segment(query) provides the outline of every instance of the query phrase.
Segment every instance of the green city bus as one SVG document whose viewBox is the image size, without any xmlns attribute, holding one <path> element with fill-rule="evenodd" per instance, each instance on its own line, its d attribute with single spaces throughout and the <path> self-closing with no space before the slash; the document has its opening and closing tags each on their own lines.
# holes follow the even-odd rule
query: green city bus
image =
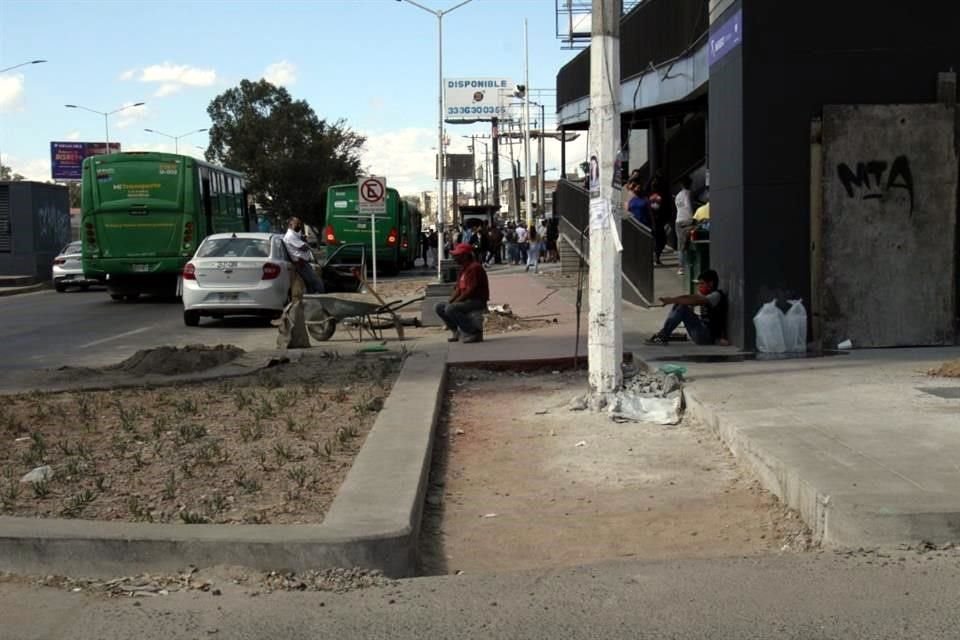
<svg viewBox="0 0 960 640">
<path fill-rule="evenodd" d="M 105 278 L 113 300 L 134 299 L 142 293 L 173 294 L 178 291 L 180 274 L 201 241 L 212 233 L 250 230 L 244 177 L 241 173 L 206 163 L 188 156 L 151 152 L 124 152 L 90 157 L 84 160 L 82 169 L 81 228 L 83 270 L 86 277 Z"/>
<path fill-rule="evenodd" d="M 376 246 L 378 271 L 388 274 L 394 274 L 400 270 L 412 267 L 419 250 L 419 238 L 421 227 L 421 215 L 416 206 L 400 197 L 395 189 L 388 188 L 386 196 L 386 213 L 376 214 Z M 357 205 L 357 184 L 347 184 L 330 187 L 327 194 L 326 215 L 326 224 L 323 235 L 323 242 L 329 246 L 344 244 L 357 245 L 344 248 L 339 255 L 348 259 L 360 260 L 361 252 L 366 252 L 368 267 L 372 260 L 370 254 L 372 245 L 371 230 L 371 214 L 359 213 Z"/>
</svg>

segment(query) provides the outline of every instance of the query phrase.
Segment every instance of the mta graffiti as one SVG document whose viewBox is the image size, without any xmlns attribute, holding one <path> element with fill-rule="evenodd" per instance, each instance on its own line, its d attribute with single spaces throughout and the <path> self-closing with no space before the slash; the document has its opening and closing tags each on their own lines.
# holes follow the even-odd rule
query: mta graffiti
<svg viewBox="0 0 960 640">
<path fill-rule="evenodd" d="M 881 160 L 875 160 L 857 163 L 855 173 L 847 163 L 838 164 L 838 176 L 848 195 L 851 199 L 861 192 L 863 200 L 876 199 L 881 199 L 893 189 L 899 189 L 905 191 L 909 197 L 910 205 L 910 214 L 913 215 L 915 198 L 913 177 L 908 159 L 902 155 L 895 158 L 891 164 Z"/>
</svg>

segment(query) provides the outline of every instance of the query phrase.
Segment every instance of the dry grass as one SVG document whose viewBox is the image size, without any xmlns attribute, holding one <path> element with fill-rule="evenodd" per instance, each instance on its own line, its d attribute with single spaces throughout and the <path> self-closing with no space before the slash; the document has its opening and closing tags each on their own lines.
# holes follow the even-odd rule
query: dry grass
<svg viewBox="0 0 960 640">
<path fill-rule="evenodd" d="M 20 516 L 179 523 L 320 523 L 384 401 L 399 370 L 400 357 L 340 357 L 330 354 L 270 369 L 248 377 L 188 386 L 9 396 L 0 407 L 0 513 Z M 55 474 L 45 482 L 21 483 L 20 478 L 32 468 L 49 465 Z"/>
</svg>

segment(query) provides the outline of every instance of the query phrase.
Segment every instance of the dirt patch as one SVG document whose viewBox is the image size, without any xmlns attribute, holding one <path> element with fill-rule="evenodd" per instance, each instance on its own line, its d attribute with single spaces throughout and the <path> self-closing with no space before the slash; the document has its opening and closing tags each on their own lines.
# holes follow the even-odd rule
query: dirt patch
<svg viewBox="0 0 960 640">
<path fill-rule="evenodd" d="M 0 513 L 8 515 L 174 523 L 320 523 L 385 400 L 400 367 L 399 355 L 341 357 L 333 353 L 317 354 L 252 375 L 216 382 L 157 388 L 144 387 L 109 391 L 20 394 L 5 397 L 0 414 Z M 49 467 L 50 477 L 39 482 L 21 483 L 21 476 L 39 467 Z M 145 360 L 129 360 L 135 370 Z"/>
<path fill-rule="evenodd" d="M 553 315 L 549 315 L 532 317 L 525 317 L 519 316 L 511 312 L 501 312 L 493 311 L 484 315 L 484 332 L 494 334 L 534 329 L 559 323 L 557 316 Z"/>
<path fill-rule="evenodd" d="M 568 411 L 566 404 L 587 387 L 583 372 L 521 374 L 458 370 L 452 373 L 444 420 L 439 429 L 422 535 L 422 572 L 431 574 L 559 567 L 625 557 L 648 559 L 740 555 L 808 548 L 810 534 L 798 516 L 761 488 L 706 427 L 689 421 L 676 427 L 611 422 L 605 415 Z"/>
<path fill-rule="evenodd" d="M 243 354 L 244 350 L 232 345 L 218 345 L 214 346 L 198 345 L 189 345 L 181 348 L 168 346 L 137 351 L 134 355 L 119 363 L 103 368 L 107 371 L 119 371 L 132 376 L 141 377 L 148 374 L 163 375 L 177 375 L 207 370 L 231 362 Z"/>
<path fill-rule="evenodd" d="M 960 360 L 956 360 L 943 363 L 940 367 L 935 368 L 928 371 L 928 375 L 942 377 L 960 378 Z"/>
</svg>

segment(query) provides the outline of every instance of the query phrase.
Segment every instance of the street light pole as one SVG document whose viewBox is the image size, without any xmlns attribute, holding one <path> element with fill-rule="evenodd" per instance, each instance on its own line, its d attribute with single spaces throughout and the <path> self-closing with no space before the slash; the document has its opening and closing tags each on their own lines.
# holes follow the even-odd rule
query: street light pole
<svg viewBox="0 0 960 640">
<path fill-rule="evenodd" d="M 436 17 L 438 21 L 438 159 L 437 174 L 438 178 L 437 217 L 437 278 L 442 282 L 442 272 L 440 264 L 443 256 L 443 224 L 445 173 L 445 164 L 443 122 L 443 58 L 442 25 L 444 16 L 469 3 L 472 0 L 465 0 L 447 10 L 437 10 L 431 9 L 413 0 L 396 0 L 400 2 L 406 2 Z"/>
<path fill-rule="evenodd" d="M 104 116 L 106 146 L 105 151 L 105 155 L 110 155 L 110 147 L 108 121 L 109 116 L 124 110 L 127 109 L 142 106 L 146 103 L 144 102 L 139 102 L 132 104 L 123 106 L 110 112 L 104 112 L 96 110 L 83 106 L 71 104 L 63 105 L 67 108 L 79 109 Z"/>
<path fill-rule="evenodd" d="M 0 69 L 0 74 L 18 68 L 29 65 L 38 64 L 47 62 L 47 60 L 40 59 L 36 60 L 28 61 L 21 63 L 2 69 Z"/>
<path fill-rule="evenodd" d="M 528 38 L 528 23 L 525 17 L 524 22 L 524 84 L 525 88 L 524 95 L 524 146 L 526 181 L 526 204 L 527 220 L 528 226 L 533 226 L 531 165 L 530 160 L 530 100 Z"/>
<path fill-rule="evenodd" d="M 178 147 L 179 138 L 180 139 L 194 134 L 208 131 L 208 128 L 193 130 L 177 136 L 172 135 L 153 129 L 145 128 L 144 131 L 161 135 L 173 139 L 175 144 L 175 154 L 179 154 Z"/>
<path fill-rule="evenodd" d="M 36 60 L 28 61 L 24 62 L 2 69 L 0 69 L 0 73 L 5 73 L 5 72 L 25 66 L 43 63 L 48 61 L 41 59 Z M 0 154 L 0 166 L 2 166 L 2 154 Z M 12 174 L 12 168 L 11 171 Z"/>
</svg>

